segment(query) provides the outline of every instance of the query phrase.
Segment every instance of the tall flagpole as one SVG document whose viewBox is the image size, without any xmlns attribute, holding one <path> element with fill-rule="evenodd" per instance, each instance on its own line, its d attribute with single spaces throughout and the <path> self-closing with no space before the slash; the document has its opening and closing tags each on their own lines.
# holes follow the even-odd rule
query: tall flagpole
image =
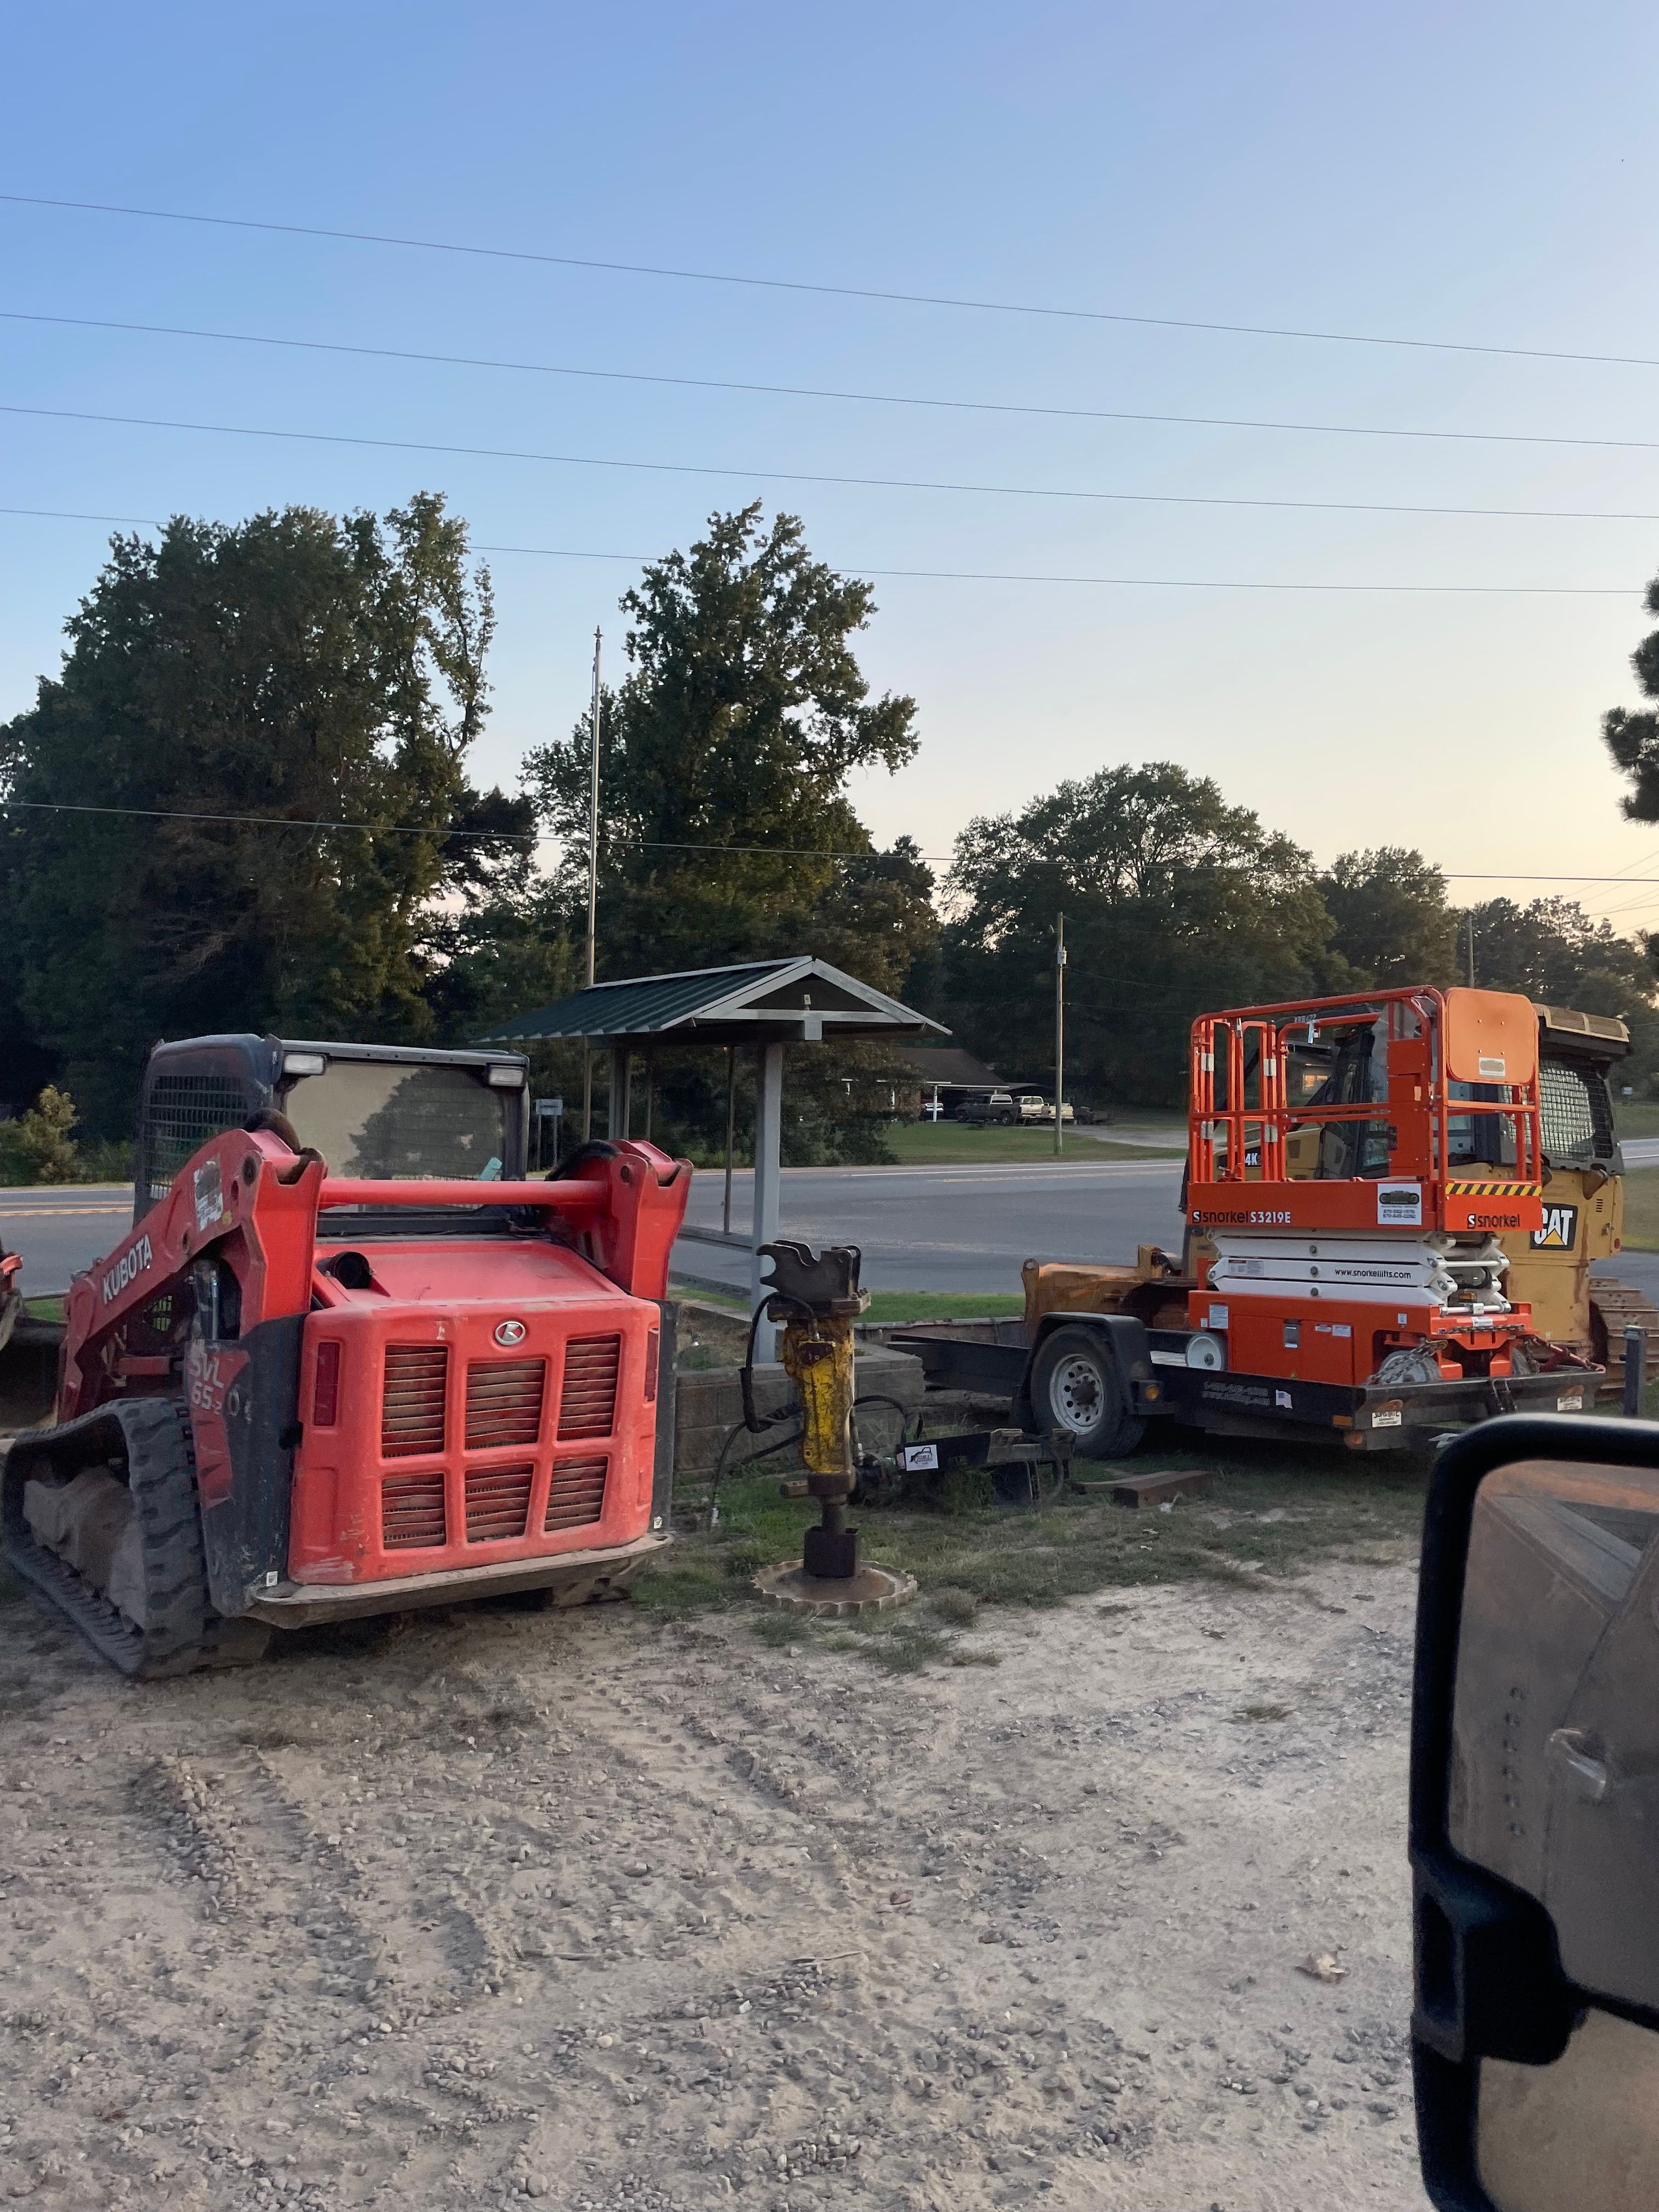
<svg viewBox="0 0 1659 2212">
<path fill-rule="evenodd" d="M 585 979 L 586 988 L 592 988 L 596 977 L 597 872 L 599 798 L 601 630 L 595 627 L 592 702 L 590 723 L 591 759 L 587 913 Z M 592 1063 L 591 1046 L 584 1040 L 584 1080 L 583 1134 L 585 1141 L 592 1136 Z"/>
</svg>

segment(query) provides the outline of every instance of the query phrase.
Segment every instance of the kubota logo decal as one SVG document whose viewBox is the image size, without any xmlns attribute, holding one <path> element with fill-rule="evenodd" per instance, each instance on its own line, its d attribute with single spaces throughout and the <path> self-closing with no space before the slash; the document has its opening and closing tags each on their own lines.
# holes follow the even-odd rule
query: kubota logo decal
<svg viewBox="0 0 1659 2212">
<path fill-rule="evenodd" d="M 140 1274 L 149 1268 L 154 1260 L 150 1237 L 146 1234 L 138 1239 L 103 1276 L 101 1285 L 102 1303 L 112 1303 Z"/>
<path fill-rule="evenodd" d="M 1570 1204 L 1545 1205 L 1540 1227 L 1531 1231 L 1530 1243 L 1533 1249 L 1572 1250 L 1575 1245 L 1579 1207 Z"/>
<path fill-rule="evenodd" d="M 494 1331 L 495 1342 L 504 1347 L 515 1346 L 523 1342 L 527 1333 L 526 1325 L 520 1319 L 508 1319 L 498 1323 Z"/>
</svg>

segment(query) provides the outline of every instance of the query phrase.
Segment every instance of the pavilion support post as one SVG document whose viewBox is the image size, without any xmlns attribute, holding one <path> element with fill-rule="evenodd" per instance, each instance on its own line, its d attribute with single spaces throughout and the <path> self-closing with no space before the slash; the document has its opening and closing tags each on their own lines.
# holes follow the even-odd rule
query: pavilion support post
<svg viewBox="0 0 1659 2212">
<path fill-rule="evenodd" d="M 611 1057 L 611 1075 L 608 1133 L 611 1141 L 619 1141 L 630 1136 L 630 1098 L 631 1054 L 624 1048 L 612 1048 Z"/>
<path fill-rule="evenodd" d="M 763 1262 L 757 1255 L 760 1247 L 776 1239 L 779 1231 L 784 1046 L 781 1043 L 767 1043 L 757 1048 L 758 1062 L 756 1101 L 753 1230 L 751 1242 L 756 1256 L 751 1259 L 751 1313 L 761 1306 L 765 1296 L 761 1285 Z M 758 1362 L 775 1359 L 777 1329 L 763 1320 L 758 1326 L 755 1341 L 755 1357 Z"/>
</svg>

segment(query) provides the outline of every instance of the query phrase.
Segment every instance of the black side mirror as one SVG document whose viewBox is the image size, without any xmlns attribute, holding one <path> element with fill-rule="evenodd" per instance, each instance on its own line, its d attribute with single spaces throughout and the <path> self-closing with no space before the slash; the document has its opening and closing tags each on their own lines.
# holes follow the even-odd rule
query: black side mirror
<svg viewBox="0 0 1659 2212">
<path fill-rule="evenodd" d="M 1413 2058 L 1420 2156 L 1428 2193 L 1443 2212 L 1632 2212 L 1659 2203 L 1659 1424 L 1514 1416 L 1485 1424 L 1446 1448 L 1431 1480 L 1422 1558 L 1413 1720 L 1410 1836 L 1414 1895 Z"/>
</svg>

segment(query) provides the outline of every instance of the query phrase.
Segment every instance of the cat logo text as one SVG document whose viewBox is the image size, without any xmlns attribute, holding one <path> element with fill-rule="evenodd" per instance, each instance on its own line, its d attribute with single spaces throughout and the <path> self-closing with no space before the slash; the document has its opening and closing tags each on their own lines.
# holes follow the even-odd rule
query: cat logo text
<svg viewBox="0 0 1659 2212">
<path fill-rule="evenodd" d="M 1530 1233 L 1531 1249 L 1570 1251 L 1575 1247 L 1579 1209 L 1575 1204 L 1546 1204 L 1543 1208 L 1541 1225 Z"/>
</svg>

